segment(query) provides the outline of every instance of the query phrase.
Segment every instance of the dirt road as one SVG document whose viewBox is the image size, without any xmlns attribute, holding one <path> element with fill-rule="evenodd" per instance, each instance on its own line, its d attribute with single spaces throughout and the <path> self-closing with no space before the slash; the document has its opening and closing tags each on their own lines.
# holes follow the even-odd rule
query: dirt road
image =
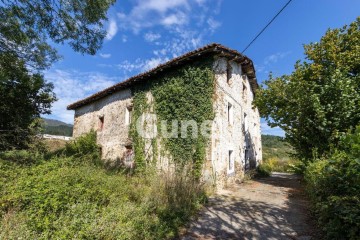
<svg viewBox="0 0 360 240">
<path fill-rule="evenodd" d="M 210 199 L 209 206 L 204 208 L 197 220 L 192 223 L 185 234 L 181 239 L 277 239 L 298 239 L 300 240 L 317 239 L 314 235 L 314 224 L 310 221 L 308 209 L 309 205 L 306 199 L 298 177 L 294 175 L 282 173 L 274 173 L 271 177 L 253 180 L 232 187 L 226 190 L 219 191 L 217 195 Z"/>
</svg>

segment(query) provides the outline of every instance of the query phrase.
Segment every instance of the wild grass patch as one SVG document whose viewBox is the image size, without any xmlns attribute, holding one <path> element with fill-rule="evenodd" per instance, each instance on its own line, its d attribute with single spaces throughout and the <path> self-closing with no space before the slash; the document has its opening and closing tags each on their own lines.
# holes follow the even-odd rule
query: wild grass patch
<svg viewBox="0 0 360 240">
<path fill-rule="evenodd" d="M 192 216 L 206 199 L 205 191 L 199 183 L 184 173 L 172 174 L 161 174 L 149 168 L 140 175 L 128 176 L 116 171 L 108 171 L 99 162 L 98 149 L 91 134 L 77 141 L 69 144 L 62 153 L 44 157 L 28 155 L 24 152 L 14 153 L 15 152 L 0 154 L 0 239 L 96 239 L 152 239 L 171 238 L 176 236 L 179 228 Z M 17 156 L 21 157 L 22 161 L 17 161 Z"/>
</svg>

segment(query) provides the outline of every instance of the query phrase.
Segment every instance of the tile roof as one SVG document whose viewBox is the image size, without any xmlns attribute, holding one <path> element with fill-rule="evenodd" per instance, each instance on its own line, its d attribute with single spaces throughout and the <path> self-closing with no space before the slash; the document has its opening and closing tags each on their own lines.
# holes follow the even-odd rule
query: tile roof
<svg viewBox="0 0 360 240">
<path fill-rule="evenodd" d="M 164 71 L 188 62 L 201 58 L 206 54 L 221 56 L 226 57 L 233 61 L 237 62 L 241 64 L 243 70 L 248 77 L 253 91 L 255 91 L 258 86 L 255 73 L 255 69 L 252 60 L 247 57 L 239 52 L 235 50 L 226 47 L 220 44 L 213 43 L 184 54 L 158 66 L 150 70 L 132 77 L 96 93 L 88 97 L 71 104 L 66 108 L 69 110 L 74 110 L 97 100 L 105 97 L 113 93 L 123 89 L 127 88 L 136 83 L 140 83 L 149 79 Z"/>
</svg>

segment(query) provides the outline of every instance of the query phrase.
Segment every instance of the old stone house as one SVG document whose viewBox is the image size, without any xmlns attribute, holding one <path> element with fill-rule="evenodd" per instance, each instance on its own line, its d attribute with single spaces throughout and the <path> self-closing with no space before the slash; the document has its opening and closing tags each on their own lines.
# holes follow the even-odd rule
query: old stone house
<svg viewBox="0 0 360 240">
<path fill-rule="evenodd" d="M 101 91 L 68 106 L 68 110 L 75 110 L 73 137 L 77 137 L 92 130 L 97 131 L 97 140 L 102 152 L 102 158 L 108 161 L 126 161 L 129 157 L 129 148 L 132 152 L 132 139 L 130 131 L 131 125 L 135 120 L 134 113 L 137 107 L 134 103 L 135 89 L 153 82 L 160 89 L 168 84 L 166 78 L 176 70 L 198 65 L 204 62 L 210 67 L 213 76 L 210 83 L 213 97 L 209 98 L 213 112 L 210 133 L 205 148 L 205 159 L 202 163 L 202 175 L 206 180 L 210 180 L 216 183 L 222 183 L 241 178 L 247 170 L 255 168 L 261 161 L 262 155 L 260 120 L 258 109 L 253 107 L 252 103 L 255 96 L 255 91 L 258 86 L 252 60 L 235 50 L 230 49 L 219 44 L 210 44 L 164 63 L 151 70 L 133 77 Z M 155 154 L 155 146 L 150 146 L 153 141 L 145 139 L 141 150 L 148 159 L 152 155 L 152 161 L 157 161 L 160 168 L 168 168 L 171 164 L 171 152 L 166 150 L 161 154 Z M 146 102 L 150 103 L 157 100 L 159 94 L 149 88 L 145 90 Z M 192 101 L 193 108 L 201 110 L 203 108 Z M 161 142 L 156 143 L 156 148 L 165 149 Z M 150 106 L 149 111 L 156 113 L 156 109 Z M 169 101 L 183 96 L 174 95 Z M 182 72 L 178 72 L 177 77 L 181 76 Z M 200 90 L 193 89 L 193 94 Z M 157 125 L 155 119 L 152 125 Z M 198 98 L 203 94 L 199 92 Z"/>
</svg>

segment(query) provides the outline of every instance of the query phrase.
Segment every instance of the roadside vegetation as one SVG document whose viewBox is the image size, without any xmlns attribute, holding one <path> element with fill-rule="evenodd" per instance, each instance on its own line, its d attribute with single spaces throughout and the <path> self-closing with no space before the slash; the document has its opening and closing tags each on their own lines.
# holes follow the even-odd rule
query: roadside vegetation
<svg viewBox="0 0 360 240">
<path fill-rule="evenodd" d="M 52 153 L 32 150 L 17 150 L 0 153 L 0 239 L 159 239 L 175 237 L 178 233 L 178 229 L 191 217 L 206 199 L 205 190 L 188 175 L 181 173 L 171 175 L 155 173 L 151 168 L 147 168 L 145 173 L 137 173 L 131 176 L 119 170 L 106 169 L 100 160 L 95 133 L 90 134 L 68 144 L 64 148 Z"/>
<path fill-rule="evenodd" d="M 308 185 L 308 192 L 310 197 L 314 203 L 314 211 L 318 217 L 318 220 L 328 239 L 359 239 L 360 233 L 360 141 L 360 125 L 353 133 L 349 133 L 342 138 L 339 148 L 335 149 L 328 157 L 319 159 L 310 163 L 305 172 L 305 178 Z"/>
<path fill-rule="evenodd" d="M 297 167 L 302 163 L 294 156 L 294 151 L 289 143 L 287 143 L 283 137 L 270 135 L 262 135 L 262 147 L 263 161 L 257 170 L 259 176 L 269 176 L 273 172 L 285 172 L 298 173 Z"/>
<path fill-rule="evenodd" d="M 314 216 L 317 218 L 319 228 L 323 230 L 326 239 L 359 239 L 360 233 L 360 110 L 360 57 L 359 53 L 360 45 L 360 17 L 351 24 L 338 29 L 329 29 L 319 42 L 304 45 L 306 60 L 297 62 L 293 74 L 276 77 L 270 75 L 270 79 L 265 82 L 266 86 L 259 89 L 255 103 L 263 117 L 267 120 L 269 125 L 280 127 L 285 131 L 286 140 L 291 146 L 300 164 L 294 165 L 295 170 L 304 174 L 307 186 L 308 194 L 312 202 Z M 270 169 L 272 159 L 266 159 L 267 154 L 265 150 L 265 161 L 259 170 Z"/>
</svg>

